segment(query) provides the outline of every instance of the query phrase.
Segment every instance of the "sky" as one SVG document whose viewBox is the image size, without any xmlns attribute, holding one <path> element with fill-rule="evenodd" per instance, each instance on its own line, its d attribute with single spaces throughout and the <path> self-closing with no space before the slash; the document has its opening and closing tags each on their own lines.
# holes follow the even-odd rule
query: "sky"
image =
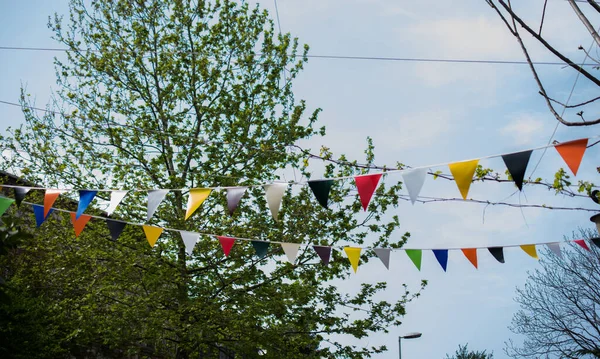
<svg viewBox="0 0 600 359">
<path fill-rule="evenodd" d="M 545 146 L 557 128 L 553 139 L 563 141 L 599 135 L 597 128 L 556 127 L 556 120 L 549 114 L 526 65 L 462 64 L 326 59 L 311 58 L 294 86 L 296 99 L 305 99 L 310 109 L 323 108 L 319 123 L 327 127 L 327 135 L 301 144 L 316 151 L 324 144 L 335 154 L 363 160 L 366 135 L 374 139 L 377 165 L 394 166 L 397 161 L 414 166 L 434 165 Z M 518 248 L 505 249 L 506 264 L 499 264 L 487 251 L 479 250 L 479 270 L 475 269 L 459 251 L 450 251 L 447 273 L 442 270 L 429 250 L 423 252 L 422 270 L 418 272 L 403 252 L 392 252 L 389 271 L 375 260 L 359 268 L 358 273 L 338 285 L 351 294 L 364 282 L 388 281 L 389 289 L 379 297 L 390 301 L 398 297 L 404 282 L 414 291 L 422 278 L 430 282 L 421 297 L 409 304 L 401 326 L 359 341 L 361 345 L 388 345 L 389 351 L 374 358 L 387 359 L 398 358 L 398 336 L 411 332 L 423 332 L 422 338 L 402 341 L 402 358 L 442 358 L 467 342 L 472 349 L 492 351 L 497 359 L 506 357 L 503 351 L 506 340 L 523 341 L 507 328 L 518 307 L 514 301 L 515 288 L 524 285 L 528 272 L 540 267 L 538 263 Z M 277 0 L 281 30 L 292 34 L 311 47 L 309 54 L 390 57 L 495 60 L 524 60 L 519 46 L 490 7 L 482 0 L 430 1 L 341 0 Z M 591 228 L 589 212 L 522 209 L 454 201 L 412 205 L 408 202 L 389 212 L 400 216 L 401 232 L 411 232 L 406 248 L 438 248 L 485 246 L 560 241 L 579 227 Z M 22 84 L 42 108 L 56 87 L 52 58 L 61 52 L 0 50 L 0 100 L 17 102 Z M 49 14 L 67 14 L 67 2 L 34 0 L 26 2 L 0 2 L 0 46 L 58 47 L 46 26 Z M 549 0 L 544 33 L 551 42 L 578 62 L 584 59 L 577 46 L 590 47 L 591 39 L 564 0 Z M 552 191 L 526 186 L 520 195 L 510 183 L 474 182 L 468 197 L 484 200 L 594 208 L 593 202 L 554 195 Z M 555 98 L 566 102 L 574 85 L 571 103 L 591 97 L 595 88 L 562 66 L 544 66 L 539 68 Z M 459 197 L 455 183 L 427 178 L 421 195 L 435 197 Z M 597 181 L 598 146 L 588 149 L 576 179 Z M 555 170 L 564 165 L 554 149 L 547 150 L 534 174 L 551 180 Z M 18 108 L 0 104 L 0 132 L 23 122 L 23 115 Z M 539 19 L 544 1 L 534 0 L 519 4 L 527 19 Z M 482 160 L 482 164 L 504 174 L 502 159 Z M 532 52 L 536 61 L 556 60 L 533 44 Z M 258 2 L 274 15 L 274 0 Z M 535 165 L 543 152 L 535 150 L 530 163 Z M 389 184 L 402 178 L 391 173 L 386 179 Z M 597 14 L 589 14 L 594 24 L 599 23 Z M 449 172 L 444 166 L 431 169 Z M 525 176 L 532 176 L 532 164 Z"/>
</svg>

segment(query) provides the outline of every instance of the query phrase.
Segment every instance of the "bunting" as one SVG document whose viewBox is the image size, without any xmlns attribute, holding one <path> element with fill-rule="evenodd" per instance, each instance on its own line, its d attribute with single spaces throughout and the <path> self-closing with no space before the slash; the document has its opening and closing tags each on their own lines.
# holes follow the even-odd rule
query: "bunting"
<svg viewBox="0 0 600 359">
<path fill-rule="evenodd" d="M 151 247 L 154 247 L 155 243 L 162 233 L 164 229 L 159 227 L 151 226 L 147 225 L 143 225 L 143 229 L 146 236 L 147 240 Z"/>
<path fill-rule="evenodd" d="M 269 242 L 259 241 L 251 241 L 252 245 L 254 248 L 257 256 L 262 259 L 262 258 L 266 257 L 270 243 Z"/>
<path fill-rule="evenodd" d="M 539 260 L 536 249 L 536 245 L 530 244 L 532 245 L 521 245 L 520 247 L 522 250 L 533 258 Z"/>
<path fill-rule="evenodd" d="M 96 195 L 98 191 L 90 190 L 79 190 L 79 194 L 80 198 L 78 205 L 78 207 L 75 215 L 76 219 L 79 219 L 81 215 L 82 215 Z"/>
<path fill-rule="evenodd" d="M 266 185 L 264 186 L 265 190 L 266 199 L 273 218 L 276 222 L 278 219 L 278 215 L 283 196 L 287 188 L 287 184 L 281 183 L 273 183 L 275 184 Z"/>
<path fill-rule="evenodd" d="M 190 189 L 188 199 L 186 212 L 185 216 L 185 220 L 187 220 L 200 206 L 208 197 L 212 191 L 211 189 L 201 188 L 193 188 L 195 189 Z"/>
<path fill-rule="evenodd" d="M 562 255 L 560 247 L 560 244 L 557 242 L 553 243 L 548 243 L 546 244 L 549 249 L 557 256 L 562 259 Z"/>
<path fill-rule="evenodd" d="M 54 203 L 60 194 L 61 194 L 65 192 L 64 190 L 56 189 L 47 189 L 45 190 L 44 203 L 44 217 L 47 217 Z"/>
<path fill-rule="evenodd" d="M 402 176 L 410 198 L 412 204 L 414 204 L 423 186 L 427 173 L 427 168 L 419 168 L 404 172 Z"/>
<path fill-rule="evenodd" d="M 356 247 L 344 247 L 344 250 L 348 258 L 355 273 L 357 272 L 358 267 L 360 259 L 360 255 L 362 248 Z"/>
<path fill-rule="evenodd" d="M 374 248 L 373 250 L 378 257 L 387 269 L 389 270 L 389 265 L 391 248 Z"/>
<path fill-rule="evenodd" d="M 6 212 L 6 211 L 15 200 L 10 198 L 2 197 L 0 195 L 0 216 Z"/>
<path fill-rule="evenodd" d="M 123 231 L 127 224 L 126 222 L 119 221 L 108 219 L 107 218 L 106 223 L 112 240 L 115 241 L 117 240 Z"/>
<path fill-rule="evenodd" d="M 559 144 L 554 147 L 573 173 L 576 176 L 583 156 L 585 152 L 587 147 L 588 139 L 581 139 L 579 140 L 571 141 Z"/>
<path fill-rule="evenodd" d="M 40 227 L 47 218 L 54 210 L 52 207 L 46 215 L 45 216 L 45 211 L 43 206 L 33 204 L 32 206 L 36 222 L 36 227 Z"/>
<path fill-rule="evenodd" d="M 148 198 L 147 217 L 147 221 L 150 221 L 160 203 L 164 200 L 165 196 L 169 193 L 169 189 L 161 189 L 157 190 L 152 190 L 148 191 Z"/>
<path fill-rule="evenodd" d="M 472 182 L 475 171 L 478 165 L 479 160 L 470 160 L 472 161 L 458 162 L 449 164 L 449 168 L 463 199 L 467 198 L 469 189 Z"/>
<path fill-rule="evenodd" d="M 446 249 L 438 249 L 436 250 L 432 250 L 438 262 L 445 272 L 446 272 L 447 268 L 448 254 L 448 250 Z"/>
<path fill-rule="evenodd" d="M 247 187 L 232 187 L 234 188 L 229 188 L 228 187 L 226 196 L 227 200 L 227 204 L 229 213 L 232 216 L 234 212 L 238 206 L 241 199 L 245 193 L 247 189 Z"/>
<path fill-rule="evenodd" d="M 488 250 L 496 260 L 500 263 L 505 263 L 503 251 L 503 247 L 489 247 Z"/>
<path fill-rule="evenodd" d="M 368 206 L 382 176 L 381 172 L 376 174 L 364 175 L 354 177 L 356 185 L 361 202 L 364 211 L 366 211 Z"/>
<path fill-rule="evenodd" d="M 88 215 L 81 215 L 78 219 L 75 212 L 71 212 L 70 214 L 75 233 L 75 236 L 78 237 L 81 233 L 85 227 L 86 225 L 92 217 Z"/>
<path fill-rule="evenodd" d="M 185 231 L 180 231 L 180 234 L 185 247 L 186 253 L 189 255 L 191 255 L 200 235 L 198 233 Z"/>
<path fill-rule="evenodd" d="M 128 192 L 127 190 L 118 190 L 116 191 L 112 191 L 111 193 L 109 206 L 106 210 L 107 216 L 111 216 Z"/>
<path fill-rule="evenodd" d="M 222 247 L 224 253 L 226 257 L 228 257 L 232 248 L 235 243 L 235 238 L 223 236 L 216 236 L 219 241 Z"/>
<path fill-rule="evenodd" d="M 575 240 L 573 241 L 585 250 L 588 251 L 590 251 L 590 249 L 587 245 L 583 239 L 578 239 L 580 240 Z"/>
<path fill-rule="evenodd" d="M 332 248 L 328 246 L 317 246 L 316 244 L 313 248 L 321 260 L 324 265 L 328 265 L 330 260 L 331 252 Z"/>
<path fill-rule="evenodd" d="M 422 252 L 422 250 L 418 249 L 406 249 L 405 251 L 408 256 L 419 271 L 421 270 Z"/>
<path fill-rule="evenodd" d="M 20 206 L 26 195 L 30 190 L 30 188 L 19 187 L 15 187 L 14 190 L 14 195 L 17 206 L 20 207 Z"/>
<path fill-rule="evenodd" d="M 290 264 L 294 265 L 299 252 L 300 244 L 296 243 L 281 243 L 281 246 L 283 250 L 287 257 Z"/>
<path fill-rule="evenodd" d="M 463 248 L 465 249 L 461 249 L 466 258 L 467 258 L 476 269 L 478 268 L 477 255 L 477 249 L 475 248 Z"/>
<path fill-rule="evenodd" d="M 600 247 L 600 238 L 596 237 L 594 238 L 590 238 L 590 239 L 594 245 L 597 245 L 595 246 Z"/>
<path fill-rule="evenodd" d="M 531 150 L 521 152 L 503 155 L 502 158 L 513 180 L 520 191 L 522 190 L 523 181 L 528 163 L 530 159 L 532 152 Z"/>
<path fill-rule="evenodd" d="M 315 180 L 313 181 L 308 181 L 308 184 L 314 195 L 318 201 L 324 208 L 328 209 L 328 202 L 329 194 L 334 180 Z"/>
</svg>

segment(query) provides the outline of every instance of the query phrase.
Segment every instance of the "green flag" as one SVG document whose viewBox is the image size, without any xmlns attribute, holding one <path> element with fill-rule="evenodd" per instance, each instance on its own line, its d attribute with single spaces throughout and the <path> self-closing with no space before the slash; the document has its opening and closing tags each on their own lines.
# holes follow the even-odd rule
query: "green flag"
<svg viewBox="0 0 600 359">
<path fill-rule="evenodd" d="M 4 197 L 0 197 L 0 215 L 4 214 L 4 213 L 10 206 L 14 201 L 14 199 Z"/>
<path fill-rule="evenodd" d="M 418 270 L 420 271 L 421 268 L 422 250 L 416 249 L 406 249 L 405 251 L 406 253 L 412 261 Z"/>
</svg>

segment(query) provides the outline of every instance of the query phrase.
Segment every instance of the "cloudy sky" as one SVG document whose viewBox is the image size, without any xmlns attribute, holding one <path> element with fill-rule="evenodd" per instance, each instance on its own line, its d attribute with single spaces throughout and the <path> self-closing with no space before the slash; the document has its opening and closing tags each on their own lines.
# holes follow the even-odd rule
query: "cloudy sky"
<svg viewBox="0 0 600 359">
<path fill-rule="evenodd" d="M 295 86 L 296 97 L 305 99 L 311 108 L 323 108 L 319 121 L 327 127 L 328 135 L 302 144 L 317 150 L 323 144 L 334 152 L 361 160 L 366 135 L 374 139 L 377 164 L 392 166 L 398 161 L 414 166 L 423 166 L 475 158 L 547 145 L 557 123 L 547 111 L 528 68 L 522 65 L 475 64 L 325 59 L 311 58 Z M 523 60 L 520 48 L 490 7 L 482 0 L 433 1 L 345 0 L 277 0 L 282 31 L 291 33 L 310 46 L 310 54 L 385 57 L 494 60 Z M 529 272 L 539 265 L 519 248 L 505 250 L 506 264 L 499 264 L 484 250 L 479 250 L 479 270 L 475 270 L 459 251 L 450 252 L 447 274 L 443 272 L 430 251 L 423 252 L 422 272 L 417 271 L 403 252 L 393 252 L 389 272 L 376 260 L 360 268 L 358 274 L 339 285 L 350 293 L 358 289 L 359 283 L 387 280 L 390 288 L 382 297 L 392 299 L 397 296 L 403 282 L 415 289 L 421 279 L 428 279 L 430 284 L 421 297 L 409 305 L 402 326 L 361 341 L 363 345 L 387 344 L 391 351 L 375 357 L 382 359 L 398 358 L 397 336 L 416 331 L 424 333 L 421 339 L 403 342 L 403 358 L 442 358 L 465 342 L 474 349 L 493 351 L 496 358 L 504 358 L 504 341 L 522 341 L 507 329 L 516 306 L 513 300 L 515 287 L 523 285 Z M 560 241 L 578 227 L 590 227 L 589 213 L 490 206 L 461 202 L 441 202 L 413 206 L 405 202 L 391 213 L 399 215 L 403 230 L 412 233 L 407 248 L 447 248 Z M 52 58 L 62 53 L 0 50 L 1 81 L 0 100 L 16 102 L 22 83 L 37 99 L 38 105 L 45 105 L 55 84 Z M 48 14 L 67 12 L 66 1 L 38 1 L 0 3 L 0 46 L 56 47 L 46 26 Z M 558 48 L 570 54 L 576 63 L 584 60 L 578 45 L 588 48 L 592 41 L 564 0 L 549 0 L 544 33 Z M 593 203 L 555 195 L 550 191 L 526 186 L 522 194 L 516 194 L 514 185 L 483 182 L 473 184 L 470 197 L 483 200 L 593 208 Z M 540 70 L 556 98 L 566 102 L 577 75 L 560 66 L 543 66 Z M 452 182 L 427 178 L 421 195 L 436 197 L 456 197 L 460 194 Z M 554 171 L 564 164 L 553 148 L 544 155 L 534 175 L 551 179 Z M 598 135 L 596 128 L 569 128 L 559 125 L 553 138 L 562 141 Z M 577 179 L 599 180 L 595 171 L 598 148 L 587 151 Z M 23 121 L 19 109 L 0 104 L 0 131 Z M 532 0 L 520 5 L 526 19 L 540 19 L 543 0 Z M 570 103 L 588 98 L 596 89 L 579 77 Z M 497 158 L 481 162 L 503 174 L 505 169 L 501 160 Z M 555 61 L 550 55 L 535 47 L 533 51 L 536 61 Z M 274 13 L 274 1 L 266 0 L 259 3 Z M 543 152 L 535 151 L 531 163 L 536 163 Z M 400 175 L 389 175 L 386 181 L 401 180 Z M 444 166 L 432 169 L 448 172 Z M 597 14 L 589 14 L 599 24 Z"/>
</svg>

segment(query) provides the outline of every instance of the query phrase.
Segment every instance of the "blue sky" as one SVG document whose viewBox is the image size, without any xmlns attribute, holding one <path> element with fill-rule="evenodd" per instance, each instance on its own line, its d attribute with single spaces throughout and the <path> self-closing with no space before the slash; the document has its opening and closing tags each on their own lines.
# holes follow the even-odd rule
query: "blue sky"
<svg viewBox="0 0 600 359">
<path fill-rule="evenodd" d="M 295 85 L 296 97 L 306 99 L 309 106 L 324 108 L 319 121 L 329 129 L 326 137 L 311 140 L 302 144 L 317 150 L 323 144 L 334 152 L 361 160 L 366 135 L 372 137 L 376 147 L 376 163 L 392 166 L 398 161 L 415 166 L 457 161 L 546 145 L 556 125 L 554 118 L 548 113 L 527 67 L 518 65 L 456 64 L 311 59 Z M 520 49 L 499 19 L 483 0 L 438 1 L 332 0 L 278 0 L 281 29 L 292 34 L 311 47 L 311 55 L 335 55 L 522 60 Z M 431 252 L 423 252 L 422 272 L 417 271 L 403 252 L 392 253 L 390 271 L 375 261 L 359 268 L 359 273 L 339 286 L 349 292 L 357 290 L 360 282 L 388 281 L 390 289 L 381 297 L 392 299 L 400 293 L 402 282 L 415 289 L 422 278 L 431 282 L 419 299 L 409 305 L 401 328 L 390 328 L 390 333 L 373 335 L 360 344 L 387 344 L 392 350 L 375 358 L 397 359 L 397 337 L 408 332 L 423 332 L 422 338 L 403 342 L 403 358 L 442 358 L 465 342 L 475 349 L 493 350 L 496 358 L 504 358 L 503 347 L 507 339 L 522 340 L 506 329 L 517 307 L 513 301 L 515 286 L 523 286 L 528 272 L 537 268 L 539 264 L 517 248 L 505 250 L 506 264 L 499 264 L 484 250 L 479 251 L 479 270 L 475 270 L 460 252 L 451 252 L 447 274 L 442 271 Z M 458 202 L 412 205 L 404 203 L 390 214 L 399 214 L 403 230 L 412 233 L 407 248 L 463 247 L 559 241 L 579 226 L 590 227 L 589 213 L 585 212 L 514 208 Z M 55 84 L 52 60 L 60 52 L 0 51 L 1 84 L 0 100 L 17 101 L 21 83 L 44 107 Z M 0 4 L 0 46 L 57 47 L 46 27 L 47 17 L 54 12 L 67 13 L 66 1 L 31 1 Z M 562 50 L 572 55 L 573 60 L 581 61 L 583 56 L 576 46 L 589 47 L 591 40 L 563 0 L 550 0 L 544 34 Z M 526 186 L 523 195 L 516 194 L 506 201 L 592 208 L 593 203 L 554 195 L 551 191 Z M 557 65 L 540 69 L 556 98 L 566 101 L 576 74 Z M 473 184 L 469 197 L 493 201 L 503 200 L 515 192 L 514 185 L 484 182 Z M 427 178 L 421 194 L 425 196 L 458 197 L 458 191 L 453 183 Z M 598 148 L 594 147 L 586 153 L 577 179 L 596 180 Z M 549 149 L 535 174 L 548 179 L 563 164 L 554 149 Z M 559 125 L 555 138 L 560 141 L 598 135 L 596 128 L 569 128 Z M 24 119 L 19 109 L 0 104 L 0 129 L 17 125 Z M 579 78 L 571 102 L 585 99 L 595 88 Z M 544 1 L 536 0 L 522 5 L 527 18 L 538 19 Z M 503 174 L 505 167 L 499 158 L 481 162 Z M 534 46 L 533 51 L 536 60 L 555 60 Z M 274 12 L 274 1 L 260 1 L 261 5 Z M 386 181 L 401 180 L 401 175 L 389 175 Z M 542 151 L 535 151 L 531 163 L 536 163 Z M 597 24 L 597 14 L 589 14 Z"/>
</svg>

